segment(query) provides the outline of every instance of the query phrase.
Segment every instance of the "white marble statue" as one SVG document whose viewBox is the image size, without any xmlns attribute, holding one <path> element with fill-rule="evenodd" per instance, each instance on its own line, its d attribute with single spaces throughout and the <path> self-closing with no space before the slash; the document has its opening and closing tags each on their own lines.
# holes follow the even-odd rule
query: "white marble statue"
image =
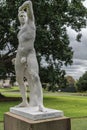
<svg viewBox="0 0 87 130">
<path fill-rule="evenodd" d="M 69 5 L 72 1 L 73 0 L 68 0 L 68 3 Z"/>
<path fill-rule="evenodd" d="M 46 109 L 43 106 L 43 97 L 42 88 L 39 76 L 38 64 L 34 47 L 34 44 L 36 33 L 35 21 L 34 16 L 32 5 L 32 3 L 30 0 L 25 2 L 19 8 L 18 12 L 18 16 L 20 24 L 20 30 L 18 34 L 18 39 L 19 43 L 16 57 L 15 61 L 15 65 L 16 79 L 19 85 L 22 98 L 23 102 L 16 107 L 28 107 L 38 106 L 38 110 L 40 111 L 44 111 Z M 24 85 L 24 77 L 26 77 L 30 88 L 30 102 L 28 103 L 26 95 L 26 89 Z"/>
</svg>

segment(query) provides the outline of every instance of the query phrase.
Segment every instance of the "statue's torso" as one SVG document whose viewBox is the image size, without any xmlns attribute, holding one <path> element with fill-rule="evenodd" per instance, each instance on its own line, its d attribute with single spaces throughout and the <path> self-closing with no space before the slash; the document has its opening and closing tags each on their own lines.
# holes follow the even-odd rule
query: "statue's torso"
<svg viewBox="0 0 87 130">
<path fill-rule="evenodd" d="M 34 43 L 36 34 L 36 30 L 35 25 L 34 23 L 29 23 L 31 24 L 25 24 L 21 29 L 18 34 L 18 38 L 19 42 L 18 50 L 20 48 L 24 48 L 26 52 L 26 48 L 28 50 L 32 50 L 34 47 Z"/>
</svg>

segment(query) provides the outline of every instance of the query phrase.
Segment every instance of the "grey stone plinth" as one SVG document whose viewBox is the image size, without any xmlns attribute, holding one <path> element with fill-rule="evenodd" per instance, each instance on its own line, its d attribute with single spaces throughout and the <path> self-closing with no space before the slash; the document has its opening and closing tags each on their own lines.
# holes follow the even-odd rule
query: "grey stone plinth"
<svg viewBox="0 0 87 130">
<path fill-rule="evenodd" d="M 26 107 L 22 108 L 24 107 L 20 108 L 18 108 L 12 107 L 14 108 L 10 108 L 10 112 L 15 114 L 18 115 L 22 116 L 29 119 L 36 120 L 48 119 L 49 118 L 63 117 L 64 115 L 62 111 L 58 110 L 45 108 L 45 112 L 42 112 L 38 111 L 38 107 L 31 107 L 33 108 Z"/>
<path fill-rule="evenodd" d="M 71 130 L 71 127 L 70 118 L 64 117 L 56 118 L 52 118 L 43 120 L 39 120 L 35 121 L 24 117 L 22 116 L 16 115 L 10 112 L 6 113 L 5 112 L 4 125 L 4 130 Z"/>
</svg>

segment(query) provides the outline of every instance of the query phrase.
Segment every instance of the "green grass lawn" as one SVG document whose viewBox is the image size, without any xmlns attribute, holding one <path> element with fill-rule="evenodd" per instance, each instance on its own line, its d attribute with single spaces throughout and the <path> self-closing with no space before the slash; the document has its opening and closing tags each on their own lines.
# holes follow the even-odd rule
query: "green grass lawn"
<svg viewBox="0 0 87 130">
<path fill-rule="evenodd" d="M 59 110 L 63 110 L 65 116 L 72 117 L 87 117 L 87 97 L 85 96 L 76 96 L 72 94 L 68 93 L 57 93 L 45 92 L 44 95 L 44 103 L 45 107 L 51 108 Z M 12 101 L 8 102 L 0 102 L 0 120 L 3 120 L 3 114 L 8 111 L 9 111 L 9 108 L 14 106 L 18 104 L 20 102 L 18 101 Z M 20 93 L 18 92 L 7 92 L 3 91 L 5 92 L 1 92 L 7 96 L 19 97 Z"/>
<path fill-rule="evenodd" d="M 0 88 L 0 92 L 14 92 L 17 91 L 15 92 L 19 91 L 19 87 L 18 86 L 14 86 L 10 88 Z"/>
<path fill-rule="evenodd" d="M 68 95 L 63 96 L 65 95 L 60 95 L 58 93 L 54 94 L 46 94 L 48 95 L 44 94 L 44 102 L 45 106 L 50 108 L 63 110 L 64 111 L 64 115 L 66 116 L 73 117 L 82 117 L 87 116 L 87 97 L 79 96 L 72 96 L 71 94 L 71 96 L 67 94 Z"/>
<path fill-rule="evenodd" d="M 4 130 L 4 125 L 1 121 L 0 124 L 0 130 Z"/>
<path fill-rule="evenodd" d="M 60 93 L 58 92 L 54 93 L 48 92 L 44 92 L 44 103 L 45 107 L 51 108 L 59 110 L 63 110 L 65 116 L 72 117 L 70 118 L 77 117 L 80 119 L 73 119 L 71 120 L 72 126 L 72 130 L 87 130 L 87 118 L 83 118 L 86 117 L 87 117 L 87 96 L 78 96 L 82 94 L 75 93 L 77 94 L 65 93 Z M 0 102 L 0 121 L 3 121 L 3 116 L 5 112 L 9 111 L 9 108 L 14 106 L 18 104 L 21 101 L 7 101 L 9 102 L 5 101 L 7 102 Z M 18 87 L 14 87 L 16 88 L 8 89 L 0 89 L 0 92 L 6 96 L 9 97 L 20 97 L 20 93 Z M 4 127 L 3 126 L 2 122 L 1 124 L 0 122 L 0 128 Z M 83 117 L 81 118 L 78 117 Z M 1 130 L 2 130 L 4 129 L 0 129 Z M 87 95 L 86 93 L 85 95 Z"/>
<path fill-rule="evenodd" d="M 87 118 L 81 118 L 77 119 L 72 119 L 71 122 L 71 130 L 87 130 Z"/>
<path fill-rule="evenodd" d="M 21 96 L 19 91 L 19 87 L 17 86 L 9 88 L 0 88 L 0 92 L 7 97 L 20 97 Z"/>
</svg>

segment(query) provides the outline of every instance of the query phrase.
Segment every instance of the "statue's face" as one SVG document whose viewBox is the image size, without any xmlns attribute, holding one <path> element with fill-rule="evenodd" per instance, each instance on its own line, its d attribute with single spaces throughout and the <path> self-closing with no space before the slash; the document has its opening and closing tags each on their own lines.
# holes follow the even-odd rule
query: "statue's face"
<svg viewBox="0 0 87 130">
<path fill-rule="evenodd" d="M 20 24 L 25 24 L 27 22 L 28 18 L 27 13 L 24 11 L 20 11 L 18 15 L 19 20 Z"/>
</svg>

